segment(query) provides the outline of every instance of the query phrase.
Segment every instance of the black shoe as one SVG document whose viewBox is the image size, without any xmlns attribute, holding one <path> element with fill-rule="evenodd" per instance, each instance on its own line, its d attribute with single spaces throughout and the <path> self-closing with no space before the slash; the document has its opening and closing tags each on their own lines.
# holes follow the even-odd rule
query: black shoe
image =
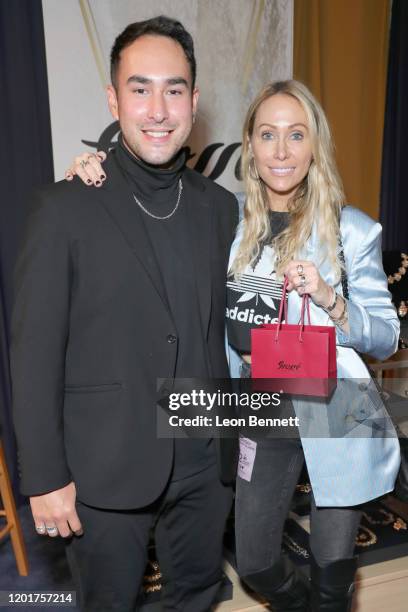
<svg viewBox="0 0 408 612">
<path fill-rule="evenodd" d="M 270 567 L 260 572 L 242 577 L 242 580 L 255 592 L 263 596 L 272 607 L 274 612 L 307 612 L 309 609 L 309 602 L 310 596 L 308 587 L 299 576 L 297 571 L 285 556 L 281 561 Z"/>
<path fill-rule="evenodd" d="M 351 612 L 354 589 L 354 578 L 357 567 L 357 557 L 339 560 L 321 568 L 312 557 L 311 570 L 311 612 Z"/>
</svg>

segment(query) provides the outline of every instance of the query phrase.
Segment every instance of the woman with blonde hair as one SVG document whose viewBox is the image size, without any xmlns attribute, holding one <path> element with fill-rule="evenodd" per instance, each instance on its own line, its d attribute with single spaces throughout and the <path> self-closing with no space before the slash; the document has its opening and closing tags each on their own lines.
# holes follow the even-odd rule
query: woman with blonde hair
<svg viewBox="0 0 408 612">
<path fill-rule="evenodd" d="M 384 359 L 397 349 L 399 322 L 388 291 L 381 256 L 381 227 L 361 211 L 346 205 L 340 178 L 336 167 L 330 130 L 323 110 L 309 90 L 299 82 L 291 80 L 268 84 L 249 107 L 243 130 L 242 169 L 246 193 L 239 198 L 242 217 L 231 252 L 229 278 L 227 284 L 227 320 L 231 376 L 249 378 L 251 366 L 250 329 L 258 324 L 276 321 L 283 279 L 288 280 L 288 323 L 298 323 L 300 315 L 302 296 L 306 293 L 311 297 L 311 324 L 336 326 L 338 378 L 368 380 L 369 375 L 357 351 Z M 249 586 L 266 597 L 275 610 L 310 610 L 308 590 L 280 555 L 284 523 L 305 460 L 312 488 L 310 526 L 312 611 L 341 612 L 350 610 L 357 559 L 354 548 L 361 516 L 361 504 L 393 490 L 399 463 L 399 445 L 388 417 L 381 406 L 380 413 L 387 424 L 379 438 L 346 436 L 347 428 L 341 437 L 314 437 L 306 427 L 316 419 L 313 407 L 322 413 L 322 406 L 294 399 L 286 407 L 300 417 L 300 439 L 270 438 L 251 440 L 254 457 L 251 478 L 238 476 L 236 495 L 236 538 L 238 571 Z M 378 408 L 378 392 L 369 384 L 364 386 L 363 403 L 350 394 L 348 387 L 339 386 L 327 403 L 327 420 L 335 418 L 338 426 L 357 417 L 366 424 Z M 244 312 L 249 307 L 252 316 L 246 318 Z"/>
<path fill-rule="evenodd" d="M 397 349 L 399 322 L 388 291 L 381 258 L 381 226 L 356 208 L 347 206 L 336 166 L 330 129 L 321 106 L 305 86 L 294 80 L 272 82 L 261 91 L 249 108 L 244 125 L 242 151 L 242 170 L 246 193 L 238 195 L 241 219 L 231 251 L 227 293 L 227 326 L 231 377 L 248 379 L 251 375 L 251 328 L 276 321 L 285 277 L 288 283 L 288 323 L 298 323 L 303 295 L 307 293 L 311 299 L 311 324 L 335 326 L 337 343 L 337 370 L 339 379 L 369 379 L 368 372 L 358 353 L 365 353 L 383 360 Z M 263 595 L 276 611 L 304 610 L 342 612 L 351 610 L 354 577 L 357 565 L 354 547 L 361 516 L 361 504 L 392 491 L 399 466 L 399 445 L 388 416 L 379 404 L 377 391 L 368 384 L 359 387 L 362 402 L 339 386 L 327 402 L 327 416 L 336 420 L 337 431 L 351 420 L 369 428 L 374 414 L 387 424 L 377 434 L 352 435 L 347 427 L 339 437 L 313 437 L 313 402 L 306 405 L 296 398 L 284 406 L 304 418 L 298 438 L 270 437 L 240 440 L 242 444 L 250 444 L 252 456 L 251 471 L 238 471 L 236 495 L 236 546 L 238 570 L 244 581 L 254 590 Z M 281 554 L 283 528 L 304 461 L 307 467 L 311 484 L 311 592 Z M 100 178 L 101 169 L 94 155 L 89 176 L 82 161 L 89 159 L 89 154 L 78 158 L 73 170 L 90 183 Z"/>
</svg>

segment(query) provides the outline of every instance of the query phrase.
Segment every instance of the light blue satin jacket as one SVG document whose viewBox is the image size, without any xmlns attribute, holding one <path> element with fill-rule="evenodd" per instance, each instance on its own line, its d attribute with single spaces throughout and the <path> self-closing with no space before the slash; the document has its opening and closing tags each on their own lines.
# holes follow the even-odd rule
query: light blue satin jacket
<svg viewBox="0 0 408 612">
<path fill-rule="evenodd" d="M 381 238 L 381 226 L 361 211 L 346 205 L 341 214 L 341 234 L 344 251 L 349 290 L 348 306 L 350 329 L 349 336 L 337 329 L 337 361 L 338 385 L 325 410 L 311 402 L 293 401 L 295 411 L 300 421 L 299 429 L 306 462 L 315 500 L 318 506 L 333 507 L 353 506 L 376 498 L 393 490 L 400 463 L 400 450 L 397 436 L 377 391 L 369 376 L 367 369 L 357 352 L 367 354 L 380 359 L 385 359 L 397 350 L 399 331 L 399 321 L 387 287 L 387 281 L 382 265 Z M 336 283 L 329 264 L 321 261 L 317 231 L 315 227 L 304 251 L 299 258 L 312 261 L 316 264 L 323 279 L 342 294 L 341 281 Z M 293 290 L 288 297 L 288 323 L 299 323 L 301 300 Z M 239 354 L 226 342 L 231 376 L 239 379 L 242 360 Z M 311 323 L 318 325 L 333 325 L 327 314 L 311 302 Z M 242 223 L 239 224 L 230 255 L 230 266 L 234 258 L 242 235 Z M 241 216 L 244 204 L 244 194 L 237 194 Z"/>
</svg>

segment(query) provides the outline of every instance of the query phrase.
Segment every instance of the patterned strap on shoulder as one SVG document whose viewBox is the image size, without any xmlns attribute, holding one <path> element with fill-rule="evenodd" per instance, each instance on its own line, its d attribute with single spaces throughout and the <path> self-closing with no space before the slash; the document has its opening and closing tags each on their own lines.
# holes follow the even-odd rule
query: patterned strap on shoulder
<svg viewBox="0 0 408 612">
<path fill-rule="evenodd" d="M 342 289 L 343 295 L 345 299 L 349 299 L 349 290 L 345 258 L 344 253 L 344 249 L 342 241 L 341 232 L 341 226 L 339 228 L 339 234 L 338 243 L 340 248 L 339 255 L 339 259 L 342 266 L 341 273 L 341 279 Z M 340 222 L 339 225 L 340 226 Z"/>
<path fill-rule="evenodd" d="M 342 266 L 341 273 L 341 280 L 343 295 L 346 299 L 349 299 L 349 291 L 345 260 L 344 251 L 341 236 L 339 236 L 339 244 L 340 248 L 339 255 L 339 259 Z"/>
</svg>

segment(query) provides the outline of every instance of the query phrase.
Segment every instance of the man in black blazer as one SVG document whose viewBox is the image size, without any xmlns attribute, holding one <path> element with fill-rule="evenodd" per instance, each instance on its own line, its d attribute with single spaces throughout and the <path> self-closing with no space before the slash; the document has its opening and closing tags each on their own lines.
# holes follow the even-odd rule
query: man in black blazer
<svg viewBox="0 0 408 612">
<path fill-rule="evenodd" d="M 155 526 L 156 545 L 164 580 L 163 601 L 165 610 L 196 612 L 209 610 L 219 586 L 223 530 L 231 502 L 230 484 L 235 472 L 234 442 L 203 439 L 175 440 L 156 436 L 157 378 L 228 377 L 224 343 L 225 283 L 229 250 L 237 220 L 236 199 L 225 190 L 185 166 L 181 149 L 191 129 L 198 98 L 195 82 L 195 63 L 192 39 L 179 22 L 161 17 L 128 26 L 116 40 L 111 53 L 112 84 L 108 89 L 109 107 L 122 128 L 118 145 L 105 162 L 108 179 L 100 189 L 88 189 L 78 180 L 53 184 L 37 193 L 17 265 L 11 353 L 15 424 L 20 456 L 22 491 L 29 496 L 37 533 L 67 537 L 68 559 L 79 586 L 83 610 L 134 610 L 146 562 L 149 531 Z"/>
</svg>

